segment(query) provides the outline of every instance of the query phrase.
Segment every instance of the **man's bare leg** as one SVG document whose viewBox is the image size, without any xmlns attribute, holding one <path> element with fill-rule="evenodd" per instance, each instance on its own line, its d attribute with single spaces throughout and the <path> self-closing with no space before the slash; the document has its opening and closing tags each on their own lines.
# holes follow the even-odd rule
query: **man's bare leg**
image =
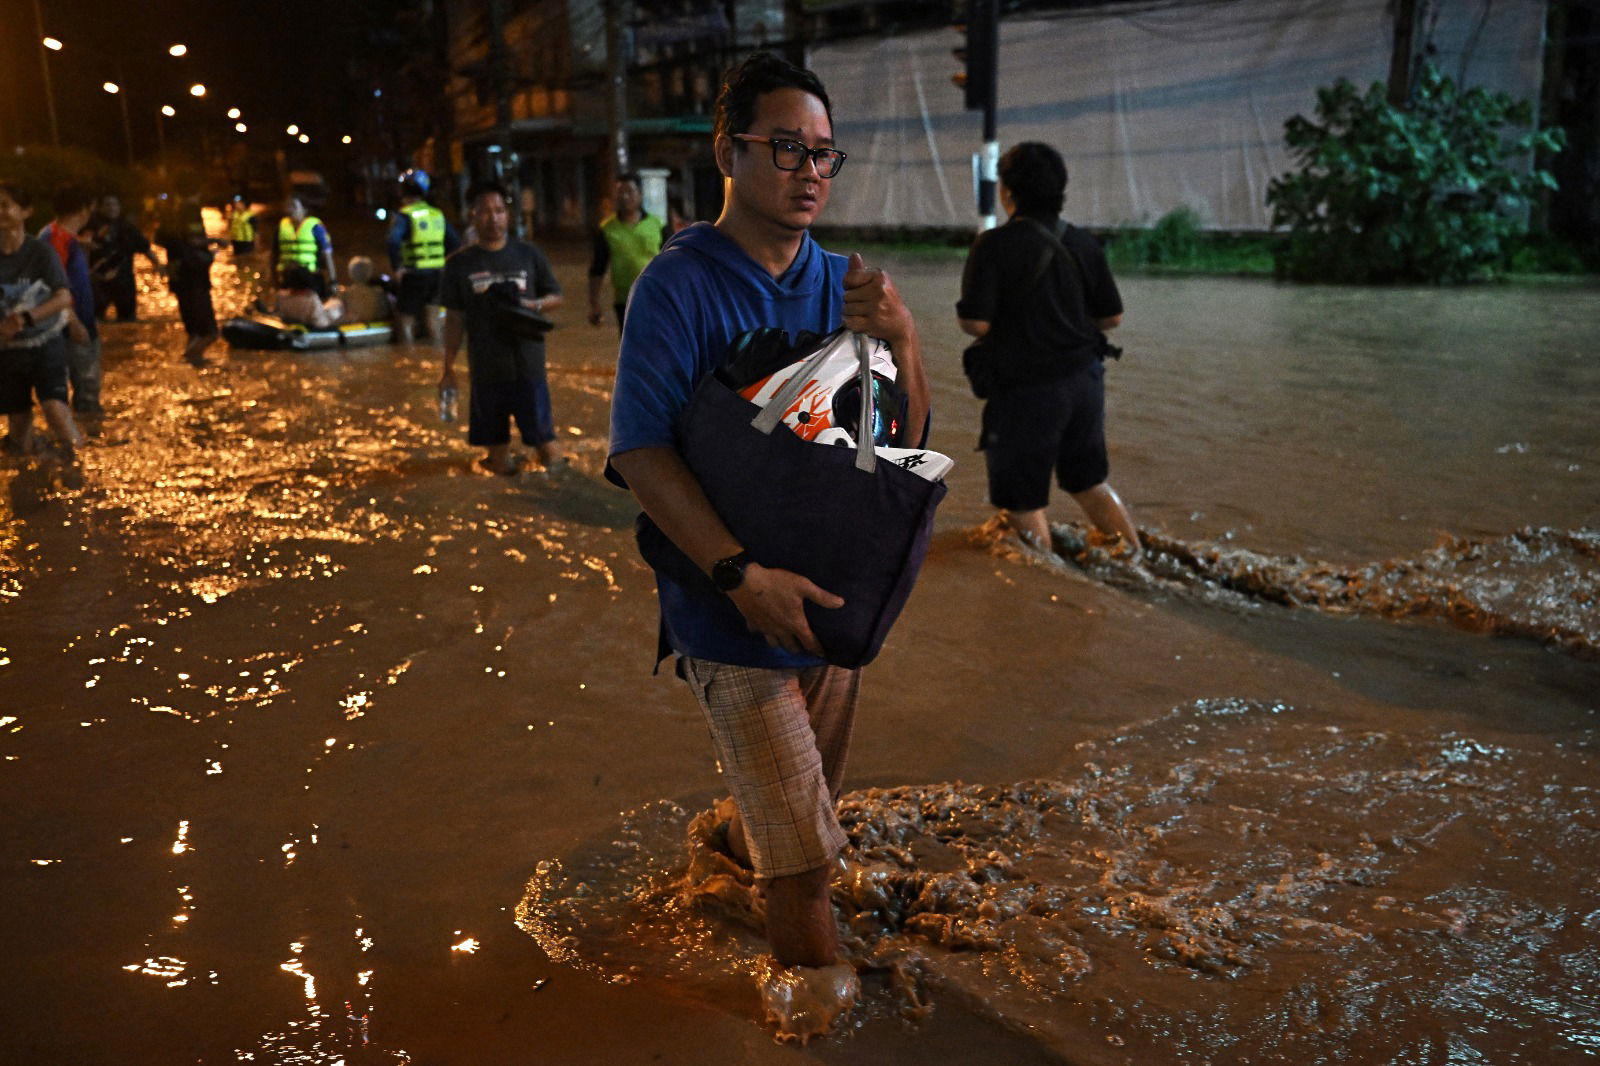
<svg viewBox="0 0 1600 1066">
<path fill-rule="evenodd" d="M 218 335 L 213 333 L 196 336 L 192 338 L 187 342 L 184 352 L 184 357 L 187 361 L 196 366 L 203 366 L 208 364 L 205 352 L 218 339 Z"/>
<path fill-rule="evenodd" d="M 544 468 L 550 469 L 569 460 L 565 453 L 556 441 L 552 440 L 538 444 L 536 450 L 540 461 Z"/>
<path fill-rule="evenodd" d="M 1008 511 L 1006 519 L 1009 525 L 1030 546 L 1046 552 L 1053 551 L 1052 544 L 1045 508 L 1028 511 Z"/>
<path fill-rule="evenodd" d="M 768 941 L 777 962 L 782 966 L 828 967 L 837 961 L 838 946 L 837 933 L 830 892 L 833 871 L 830 865 L 795 875 L 774 878 L 763 881 L 766 899 Z"/>
<path fill-rule="evenodd" d="M 509 442 L 500 444 L 486 446 L 486 456 L 479 460 L 480 467 L 492 473 L 502 475 L 509 475 L 515 473 L 515 469 L 511 463 L 509 452 L 510 446 Z"/>
<path fill-rule="evenodd" d="M 397 313 L 395 317 L 395 340 L 404 343 L 410 343 L 415 337 L 415 316 Z"/>
<path fill-rule="evenodd" d="M 19 453 L 25 453 L 29 450 L 32 441 L 33 425 L 31 411 L 9 413 L 7 417 L 8 421 L 8 440 L 10 447 Z"/>
<path fill-rule="evenodd" d="M 71 455 L 81 443 L 81 436 L 67 404 L 59 400 L 51 399 L 41 401 L 41 406 L 46 420 L 59 444 Z"/>
<path fill-rule="evenodd" d="M 768 941 L 775 958 L 784 967 L 797 966 L 822 967 L 832 965 L 837 959 L 837 934 L 830 892 L 833 871 L 831 865 L 796 875 L 767 879 L 760 882 L 766 901 Z M 742 818 L 736 808 L 728 823 L 727 836 L 729 850 L 736 860 L 746 867 L 752 866 Z"/>
<path fill-rule="evenodd" d="M 1104 533 L 1118 535 L 1127 543 L 1137 559 L 1141 551 L 1141 544 L 1136 527 L 1126 506 L 1107 481 L 1093 487 L 1071 495 L 1097 529 Z"/>
</svg>

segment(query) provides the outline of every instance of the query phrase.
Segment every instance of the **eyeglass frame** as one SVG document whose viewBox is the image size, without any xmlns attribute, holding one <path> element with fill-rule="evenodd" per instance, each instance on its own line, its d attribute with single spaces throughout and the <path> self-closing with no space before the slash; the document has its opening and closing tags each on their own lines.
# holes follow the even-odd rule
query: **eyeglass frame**
<svg viewBox="0 0 1600 1066">
<path fill-rule="evenodd" d="M 818 177 L 823 180 L 831 180 L 842 168 L 847 157 L 847 153 L 831 146 L 811 147 L 793 138 L 767 137 L 745 133 L 733 133 L 727 135 L 732 139 L 755 143 L 765 143 L 771 146 L 773 154 L 773 163 L 776 168 L 788 172 L 796 172 L 802 170 L 808 160 L 817 170 Z M 785 167 L 778 161 L 779 144 L 796 145 L 803 154 L 801 161 L 792 167 Z M 817 158 L 823 153 L 828 153 L 837 158 L 837 162 L 830 173 L 824 174 Z"/>
</svg>

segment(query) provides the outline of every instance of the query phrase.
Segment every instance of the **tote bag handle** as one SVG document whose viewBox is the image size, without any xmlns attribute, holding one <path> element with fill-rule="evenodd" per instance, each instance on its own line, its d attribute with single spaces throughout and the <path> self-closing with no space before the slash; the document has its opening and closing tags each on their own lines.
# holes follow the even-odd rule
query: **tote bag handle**
<svg viewBox="0 0 1600 1066">
<path fill-rule="evenodd" d="M 873 432 L 876 404 L 870 365 L 870 350 L 867 337 L 862 333 L 841 331 L 835 339 L 823 345 L 790 376 L 751 422 L 752 427 L 765 434 L 770 434 L 782 420 L 784 413 L 795 401 L 804 387 L 820 370 L 840 342 L 851 339 L 855 342 L 862 399 L 859 405 L 858 431 L 856 435 L 856 468 L 868 473 L 875 472 L 877 457 L 873 445 Z"/>
</svg>

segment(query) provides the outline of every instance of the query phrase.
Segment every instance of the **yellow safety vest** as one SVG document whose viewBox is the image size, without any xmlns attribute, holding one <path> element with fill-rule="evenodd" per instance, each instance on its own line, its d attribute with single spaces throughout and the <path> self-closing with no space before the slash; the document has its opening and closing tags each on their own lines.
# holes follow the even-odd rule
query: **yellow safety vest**
<svg viewBox="0 0 1600 1066">
<path fill-rule="evenodd" d="M 278 271 L 281 275 L 296 264 L 314 272 L 319 270 L 319 252 L 314 234 L 315 227 L 321 224 L 319 219 L 312 217 L 305 218 L 297 229 L 287 216 L 280 220 L 278 239 L 279 249 Z"/>
<path fill-rule="evenodd" d="M 407 269 L 441 269 L 445 262 L 445 240 L 446 222 L 442 212 L 425 202 L 418 201 L 399 208 L 410 220 L 410 227 L 402 246 L 402 262 Z"/>
<path fill-rule="evenodd" d="M 241 205 L 234 210 L 230 223 L 230 237 L 232 241 L 245 243 L 254 242 L 256 236 L 255 221 L 249 210 L 248 205 Z"/>
</svg>

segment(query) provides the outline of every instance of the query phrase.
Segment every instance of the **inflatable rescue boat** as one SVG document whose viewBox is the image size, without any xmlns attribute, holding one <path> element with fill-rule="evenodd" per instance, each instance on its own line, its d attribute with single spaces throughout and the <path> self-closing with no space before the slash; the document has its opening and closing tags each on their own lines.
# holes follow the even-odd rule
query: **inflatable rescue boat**
<svg viewBox="0 0 1600 1066">
<path fill-rule="evenodd" d="M 389 322 L 351 323 L 316 330 L 303 324 L 288 322 L 269 314 L 257 313 L 247 317 L 234 317 L 222 327 L 222 335 L 231 347 L 262 350 L 302 350 L 367 346 L 390 343 L 393 338 L 393 325 Z"/>
</svg>

